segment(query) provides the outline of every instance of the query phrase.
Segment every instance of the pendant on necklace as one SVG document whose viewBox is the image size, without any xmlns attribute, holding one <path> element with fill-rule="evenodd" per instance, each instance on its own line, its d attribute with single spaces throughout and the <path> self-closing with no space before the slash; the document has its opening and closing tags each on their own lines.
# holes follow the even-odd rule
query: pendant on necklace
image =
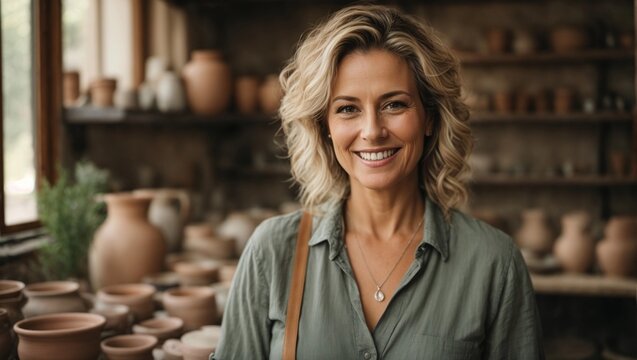
<svg viewBox="0 0 637 360">
<path fill-rule="evenodd" d="M 384 301 L 385 297 L 384 293 L 381 291 L 380 287 L 378 287 L 376 293 L 375 291 L 374 297 L 377 302 L 381 302 Z"/>
</svg>

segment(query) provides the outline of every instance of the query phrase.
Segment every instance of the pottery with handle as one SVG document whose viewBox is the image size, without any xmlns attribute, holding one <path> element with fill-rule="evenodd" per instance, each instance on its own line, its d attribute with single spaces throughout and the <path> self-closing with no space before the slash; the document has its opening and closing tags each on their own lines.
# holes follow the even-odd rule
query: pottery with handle
<svg viewBox="0 0 637 360">
<path fill-rule="evenodd" d="M 164 188 L 166 189 L 139 189 L 134 191 L 135 194 L 151 197 L 152 201 L 149 210 L 148 217 L 150 222 L 161 230 L 166 242 L 168 252 L 175 252 L 181 249 L 184 227 L 190 217 L 191 205 L 190 196 L 186 190 Z"/>
</svg>

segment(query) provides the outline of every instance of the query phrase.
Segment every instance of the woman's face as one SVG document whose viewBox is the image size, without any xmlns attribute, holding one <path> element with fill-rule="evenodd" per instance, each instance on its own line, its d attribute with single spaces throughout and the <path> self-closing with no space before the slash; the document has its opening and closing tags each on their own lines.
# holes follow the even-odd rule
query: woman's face
<svg viewBox="0 0 637 360">
<path fill-rule="evenodd" d="M 366 188 L 377 190 L 398 189 L 409 181 L 417 182 L 418 176 L 416 168 L 423 152 L 425 136 L 430 126 L 420 100 L 415 78 L 407 62 L 400 57 L 384 50 L 372 50 L 364 52 L 355 52 L 344 57 L 338 68 L 333 84 L 327 119 L 329 131 L 337 160 L 349 176 L 351 187 L 360 185 Z"/>
</svg>

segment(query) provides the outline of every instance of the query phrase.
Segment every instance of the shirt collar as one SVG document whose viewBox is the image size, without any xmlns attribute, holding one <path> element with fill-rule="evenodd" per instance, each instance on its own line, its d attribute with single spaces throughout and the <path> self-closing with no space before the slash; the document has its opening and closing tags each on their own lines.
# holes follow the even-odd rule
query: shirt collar
<svg viewBox="0 0 637 360">
<path fill-rule="evenodd" d="M 309 245 L 314 246 L 327 240 L 329 247 L 329 256 L 330 260 L 334 260 L 341 250 L 343 246 L 343 235 L 344 227 L 343 210 L 344 202 L 339 202 L 329 208 L 319 220 L 315 215 L 313 223 L 313 233 L 309 241 Z M 445 261 L 449 258 L 449 240 L 450 226 L 445 220 L 441 210 L 435 203 L 426 197 L 426 207 L 423 234 L 423 239 L 418 247 L 421 248 L 427 244 L 431 246 L 439 252 Z"/>
</svg>

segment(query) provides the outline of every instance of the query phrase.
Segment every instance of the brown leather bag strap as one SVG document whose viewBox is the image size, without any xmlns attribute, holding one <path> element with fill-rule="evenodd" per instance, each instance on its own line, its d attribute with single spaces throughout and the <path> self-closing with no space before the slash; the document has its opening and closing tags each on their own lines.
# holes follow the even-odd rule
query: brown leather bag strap
<svg viewBox="0 0 637 360">
<path fill-rule="evenodd" d="M 307 261 L 309 249 L 309 240 L 312 228 L 312 215 L 304 211 L 300 222 L 297 240 L 290 291 L 288 301 L 285 328 L 285 335 L 283 343 L 283 360 L 295 360 L 297 343 L 298 331 L 306 274 Z"/>
</svg>

